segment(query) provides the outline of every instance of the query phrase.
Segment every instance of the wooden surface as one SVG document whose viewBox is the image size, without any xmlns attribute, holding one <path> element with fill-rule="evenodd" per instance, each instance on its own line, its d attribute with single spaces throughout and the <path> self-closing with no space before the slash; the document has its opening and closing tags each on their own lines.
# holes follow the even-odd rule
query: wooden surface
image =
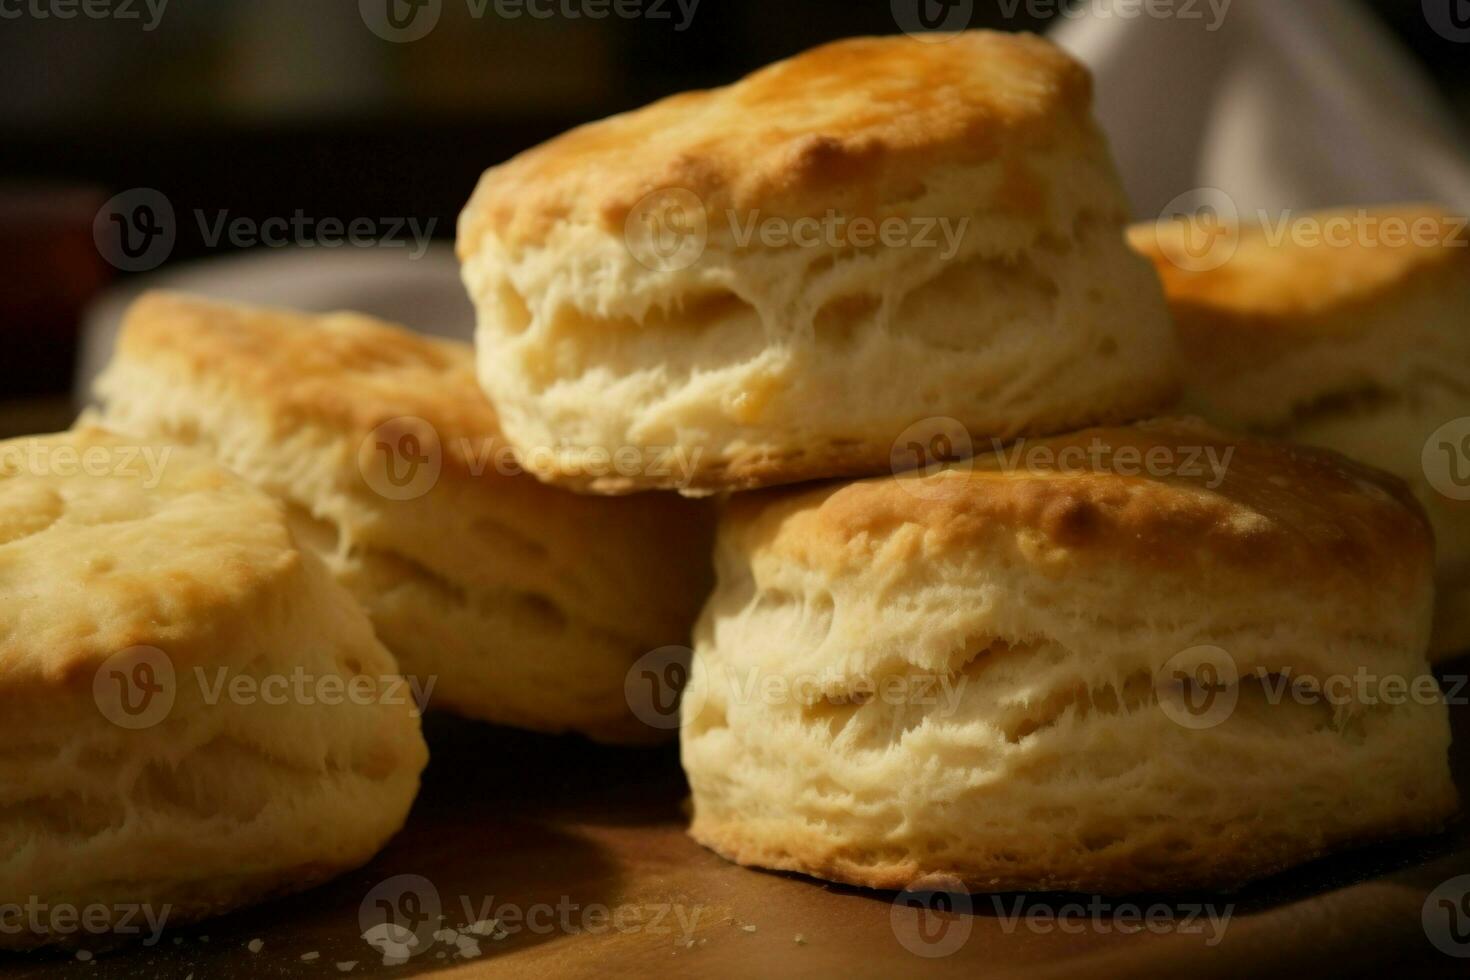
<svg viewBox="0 0 1470 980">
<path fill-rule="evenodd" d="M 435 757 L 408 827 L 370 866 L 311 892 L 193 927 L 167 931 L 157 947 L 124 946 L 83 962 L 58 953 L 0 956 L 0 974 L 7 977 L 182 978 L 429 976 L 437 977 L 768 976 L 890 977 L 913 973 L 975 977 L 1369 975 L 1393 966 L 1415 975 L 1470 976 L 1470 959 L 1453 959 L 1433 947 L 1420 920 L 1426 896 L 1444 880 L 1470 872 L 1470 836 L 1463 825 L 1439 837 L 1365 849 L 1316 863 L 1234 895 L 1174 896 L 1169 932 L 1126 934 L 1113 927 L 1117 905 L 1095 918 L 1074 908 L 1066 930 L 1047 924 L 1050 912 L 1087 896 L 974 896 L 972 916 L 928 919 L 936 928 L 920 937 L 916 912 L 894 906 L 894 897 L 734 867 L 695 845 L 683 834 L 684 785 L 673 749 L 624 751 L 431 717 L 429 733 Z M 457 943 L 441 942 L 402 965 L 384 966 L 381 954 L 362 939 L 361 908 L 374 888 L 403 874 L 431 881 L 450 927 L 514 906 L 537 921 L 501 939 L 479 938 L 480 956 L 462 958 Z M 1470 790 L 1470 709 L 1457 707 L 1456 766 L 1462 794 Z M 1233 909 L 1220 940 L 1204 919 L 1199 930 L 1180 929 L 1194 904 Z M 1162 899 L 1133 899 L 1144 908 Z"/>
</svg>

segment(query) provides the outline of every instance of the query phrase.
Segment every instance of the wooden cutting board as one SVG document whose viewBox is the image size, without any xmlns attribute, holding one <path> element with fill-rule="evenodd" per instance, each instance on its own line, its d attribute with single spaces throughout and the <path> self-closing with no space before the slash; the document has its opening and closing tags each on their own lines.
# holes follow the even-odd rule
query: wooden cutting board
<svg viewBox="0 0 1470 980">
<path fill-rule="evenodd" d="M 4 977 L 178 978 L 433 976 L 437 978 L 519 977 L 772 976 L 893 977 L 916 973 L 986 978 L 1155 976 L 1370 975 L 1395 967 L 1403 976 L 1468 976 L 1470 962 L 1439 951 L 1431 936 L 1470 956 L 1470 898 L 1455 890 L 1456 909 L 1425 900 L 1444 881 L 1470 873 L 1470 833 L 1464 823 L 1437 837 L 1363 849 L 1316 863 L 1232 895 L 1176 896 L 1089 907 L 1089 896 L 974 896 L 970 916 L 924 915 L 887 895 L 730 866 L 683 835 L 685 788 L 674 749 L 630 751 L 593 746 L 575 738 L 550 738 L 433 717 L 428 731 L 434 756 L 420 799 L 404 831 L 369 867 L 305 894 L 189 928 L 168 931 L 152 949 L 136 943 L 83 960 L 57 953 L 0 956 Z M 435 896 L 449 928 L 497 916 L 505 936 L 425 938 L 428 951 L 394 966 L 362 938 L 364 900 L 386 898 L 397 915 L 432 908 Z M 1462 796 L 1470 796 L 1470 708 L 1457 705 L 1455 767 Z M 1205 906 L 1230 915 L 1222 930 L 1202 913 Z"/>
</svg>

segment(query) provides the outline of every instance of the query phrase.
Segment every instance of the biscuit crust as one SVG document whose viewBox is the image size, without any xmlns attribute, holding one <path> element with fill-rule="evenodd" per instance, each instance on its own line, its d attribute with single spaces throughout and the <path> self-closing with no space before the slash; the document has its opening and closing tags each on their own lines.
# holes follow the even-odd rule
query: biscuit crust
<svg viewBox="0 0 1470 980">
<path fill-rule="evenodd" d="M 141 906 L 173 926 L 313 885 L 366 862 L 403 825 L 428 757 L 414 701 L 398 694 L 398 665 L 374 635 L 366 616 L 314 555 L 298 547 L 281 505 L 201 454 L 86 427 L 72 432 L 0 442 L 0 707 L 11 748 L 0 761 L 0 908 L 106 908 L 106 929 L 126 928 Z M 41 909 L 0 931 L 0 946 L 11 949 L 97 939 L 95 919 L 82 931 L 51 918 Z"/>
<path fill-rule="evenodd" d="M 320 316 L 157 293 L 140 298 L 127 317 L 114 363 L 99 384 L 106 422 L 118 429 L 205 448 L 246 478 L 290 504 L 297 529 L 362 603 L 410 675 L 439 678 L 435 702 L 471 717 L 548 731 L 579 731 L 607 741 L 647 741 L 660 735 L 631 714 L 623 689 L 626 671 L 641 654 L 684 641 L 709 585 L 708 553 L 713 507 L 668 495 L 592 499 L 545 486 L 526 473 L 498 428 L 496 413 L 475 381 L 469 346 L 424 337 L 350 312 Z M 432 477 L 401 492 L 392 481 L 415 457 Z"/>
<path fill-rule="evenodd" d="M 698 625 L 680 745 L 693 796 L 692 836 L 731 860 L 875 888 L 905 889 L 935 877 L 956 878 L 970 890 L 1076 890 L 1111 894 L 1236 886 L 1360 841 L 1436 831 L 1459 805 L 1448 765 L 1449 716 L 1425 658 L 1433 611 L 1432 544 L 1422 513 L 1401 482 L 1328 452 L 1230 436 L 1194 420 L 1164 420 L 1040 441 L 938 472 L 757 494 L 734 499 L 722 522 L 717 551 L 718 584 Z M 1332 701 L 1318 695 L 1360 675 L 1414 685 L 1415 698 L 1381 696 L 1379 686 Z M 1224 469 L 1191 469 L 1194 449 L 1215 449 Z"/>
<path fill-rule="evenodd" d="M 1434 644 L 1436 658 L 1446 658 L 1470 647 L 1470 504 L 1435 487 L 1425 449 L 1435 432 L 1470 413 L 1470 243 L 1466 218 L 1429 203 L 1371 207 L 1296 215 L 1282 225 L 1214 228 L 1224 244 L 1198 265 L 1183 247 L 1207 230 L 1180 222 L 1133 227 L 1130 242 L 1153 261 L 1162 279 L 1179 334 L 1186 378 L 1180 407 L 1218 423 L 1339 451 L 1406 479 L 1429 514 L 1438 542 L 1440 608 Z"/>
<path fill-rule="evenodd" d="M 713 210 L 767 209 L 792 216 L 909 191 L 937 168 L 980 163 L 1052 140 L 1059 116 L 1089 117 L 1092 98 L 1092 77 L 1078 62 L 1034 35 L 968 32 L 940 46 L 890 38 L 856 38 L 826 44 L 758 71 L 729 87 L 672 96 L 642 109 L 577 128 L 487 172 L 465 211 L 460 230 L 461 258 L 469 258 L 488 234 L 513 250 L 541 245 L 558 223 L 587 221 L 620 232 L 633 206 L 649 192 L 670 186 L 690 190 Z M 1015 207 L 1038 203 L 1045 197 L 1033 173 L 1017 170 Z"/>
<path fill-rule="evenodd" d="M 1040 38 L 974 31 L 933 46 L 910 38 L 864 38 L 830 44 L 765 69 L 720 90 L 685 94 L 569 133 L 486 172 L 461 218 L 458 249 L 478 317 L 479 377 L 501 413 L 502 427 L 539 479 L 583 492 L 616 494 L 663 488 L 700 496 L 816 479 L 888 473 L 894 443 L 907 428 L 928 419 L 953 418 L 979 436 L 1009 438 L 1133 420 L 1161 409 L 1176 390 L 1173 341 L 1156 278 L 1121 239 L 1128 208 L 1104 138 L 1090 116 L 1091 83 L 1085 67 Z M 691 461 L 690 473 L 589 473 L 589 461 L 625 451 L 644 458 L 672 448 Z"/>
</svg>

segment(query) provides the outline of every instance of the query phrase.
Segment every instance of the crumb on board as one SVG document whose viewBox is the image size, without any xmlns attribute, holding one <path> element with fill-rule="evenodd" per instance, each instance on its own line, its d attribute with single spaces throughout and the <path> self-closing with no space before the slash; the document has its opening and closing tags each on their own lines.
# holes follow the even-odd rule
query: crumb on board
<svg viewBox="0 0 1470 980">
<path fill-rule="evenodd" d="M 258 938 L 249 941 L 247 948 L 250 953 L 257 954 L 263 949 L 264 941 Z"/>
</svg>

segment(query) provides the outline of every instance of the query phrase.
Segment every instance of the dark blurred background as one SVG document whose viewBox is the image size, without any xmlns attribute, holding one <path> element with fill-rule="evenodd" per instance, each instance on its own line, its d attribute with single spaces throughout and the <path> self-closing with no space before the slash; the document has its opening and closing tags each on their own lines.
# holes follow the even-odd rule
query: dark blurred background
<svg viewBox="0 0 1470 980">
<path fill-rule="evenodd" d="M 715 85 L 830 38 L 896 32 L 889 0 L 701 0 L 688 23 L 678 0 L 662 0 L 663 17 L 531 17 L 473 16 L 473 0 L 443 0 L 439 22 L 428 35 L 411 43 L 392 43 L 371 30 L 359 0 L 170 0 L 155 24 L 148 0 L 110 0 L 116 16 L 59 18 L 60 10 L 102 0 L 0 0 L 0 345 L 0 401 L 64 394 L 71 380 L 79 313 L 99 291 L 129 274 L 98 258 L 91 222 L 110 195 L 133 187 L 157 188 L 181 211 L 201 209 L 260 220 L 305 209 L 312 217 L 434 220 L 434 237 L 452 241 L 456 215 L 483 168 L 571 126 L 680 90 Z M 1420 0 L 1373 0 L 1375 15 L 1422 64 L 1462 120 L 1470 115 L 1470 47 L 1433 30 Z M 977 0 L 970 25 L 1041 31 L 1050 18 L 1008 4 Z M 192 221 L 181 220 L 166 267 L 236 250 L 229 241 L 210 247 Z"/>
</svg>

